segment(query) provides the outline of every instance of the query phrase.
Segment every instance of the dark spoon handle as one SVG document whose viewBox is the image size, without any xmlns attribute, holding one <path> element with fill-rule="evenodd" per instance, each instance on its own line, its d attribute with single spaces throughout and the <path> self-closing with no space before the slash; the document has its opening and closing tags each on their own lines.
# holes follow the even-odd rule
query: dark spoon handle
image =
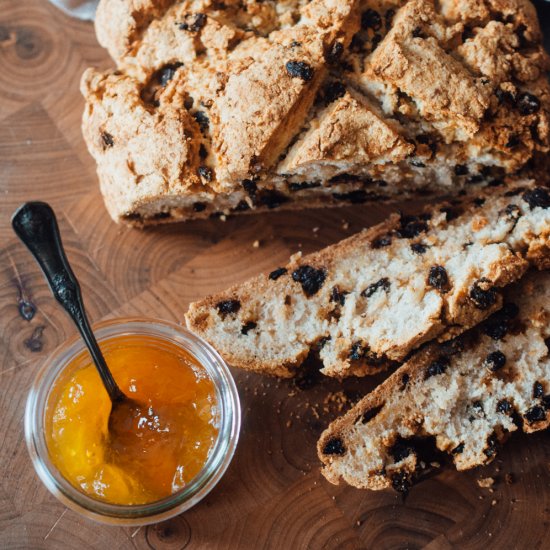
<svg viewBox="0 0 550 550">
<path fill-rule="evenodd" d="M 112 401 L 119 401 L 125 397 L 117 385 L 106 364 L 105 360 L 92 331 L 84 309 L 80 286 L 71 268 L 64 251 L 56 218 L 52 208 L 45 202 L 26 202 L 14 214 L 12 218 L 12 227 L 17 235 L 30 251 L 40 266 L 48 282 L 54 296 L 69 314 L 76 325 L 87 346 Z"/>
</svg>

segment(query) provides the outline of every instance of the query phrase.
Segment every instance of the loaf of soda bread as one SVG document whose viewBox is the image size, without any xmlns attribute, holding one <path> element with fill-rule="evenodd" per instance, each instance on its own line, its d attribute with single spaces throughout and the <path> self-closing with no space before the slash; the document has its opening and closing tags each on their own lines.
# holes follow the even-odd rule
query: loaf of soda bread
<svg viewBox="0 0 550 550">
<path fill-rule="evenodd" d="M 310 352 L 318 351 L 326 375 L 338 377 L 371 374 L 403 360 L 423 343 L 433 339 L 448 339 L 479 323 L 502 306 L 501 288 L 520 279 L 531 265 L 540 269 L 550 268 L 550 195 L 547 189 L 526 182 L 519 186 L 491 188 L 487 192 L 432 206 L 420 215 L 393 215 L 388 221 L 308 256 L 294 255 L 288 265 L 190 305 L 186 318 L 187 326 L 212 344 L 231 365 L 285 377 L 292 376 Z"/>
<path fill-rule="evenodd" d="M 95 31 L 116 62 L 116 70 L 86 70 L 81 86 L 86 102 L 82 128 L 89 151 L 96 160 L 101 189 L 111 216 L 117 221 L 140 225 L 277 208 L 298 208 L 454 194 L 471 185 L 482 187 L 500 182 L 504 173 L 515 177 L 526 172 L 547 174 L 536 167 L 549 145 L 549 88 L 545 73 L 550 64 L 541 44 L 541 35 L 534 7 L 526 0 L 274 0 L 100 0 Z"/>
<path fill-rule="evenodd" d="M 341 480 L 356 487 L 376 490 L 390 487 L 403 492 L 427 469 L 437 465 L 443 457 L 451 458 L 458 471 L 485 464 L 494 459 L 499 445 L 512 432 L 518 429 L 531 432 L 546 428 L 550 423 L 550 271 L 529 273 L 520 283 L 505 290 L 503 307 L 480 325 L 446 343 L 429 345 L 406 363 L 342 417 L 334 421 L 322 435 L 318 444 L 318 452 L 323 465 L 323 476 L 336 485 Z"/>
</svg>

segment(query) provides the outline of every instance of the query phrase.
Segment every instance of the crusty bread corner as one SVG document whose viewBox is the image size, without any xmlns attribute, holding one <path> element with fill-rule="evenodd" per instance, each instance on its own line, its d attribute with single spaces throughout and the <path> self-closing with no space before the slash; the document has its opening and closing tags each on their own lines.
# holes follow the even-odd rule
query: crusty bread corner
<svg viewBox="0 0 550 550">
<path fill-rule="evenodd" d="M 550 423 L 550 271 L 532 272 L 522 281 L 506 291 L 504 307 L 476 328 L 445 344 L 432 344 L 418 353 L 343 416 L 334 421 L 323 433 L 318 443 L 318 455 L 323 464 L 322 473 L 332 483 L 343 481 L 356 487 L 376 490 L 391 487 L 404 493 L 419 475 L 441 460 L 441 455 L 450 456 L 459 471 L 491 462 L 495 458 L 498 446 L 511 432 L 521 429 L 529 433 L 546 428 Z"/>
<path fill-rule="evenodd" d="M 309 352 L 318 352 L 326 375 L 338 377 L 372 374 L 404 360 L 411 351 L 433 338 L 448 339 L 477 324 L 501 306 L 501 288 L 520 279 L 529 267 L 547 268 L 550 254 L 550 197 L 548 189 L 526 182 L 514 187 L 502 187 L 447 203 L 434 205 L 418 216 L 393 215 L 389 220 L 309 256 L 294 255 L 288 265 L 190 305 L 185 318 L 188 327 L 211 343 L 231 365 L 280 376 L 293 376 Z"/>
<path fill-rule="evenodd" d="M 86 144 L 96 162 L 101 189 L 111 215 L 117 222 L 139 226 L 280 208 L 285 209 L 400 200 L 413 196 L 438 197 L 457 194 L 472 186 L 491 186 L 507 175 L 516 179 L 535 176 L 540 182 L 547 172 L 532 167 L 550 148 L 550 88 L 545 76 L 550 64 L 542 44 L 536 12 L 527 0 L 488 0 L 482 3 L 469 0 L 286 0 L 242 1 L 186 0 L 100 0 L 95 24 L 98 39 L 116 61 L 116 69 L 101 71 L 90 69 L 83 75 L 82 90 L 86 103 L 82 126 Z"/>
</svg>

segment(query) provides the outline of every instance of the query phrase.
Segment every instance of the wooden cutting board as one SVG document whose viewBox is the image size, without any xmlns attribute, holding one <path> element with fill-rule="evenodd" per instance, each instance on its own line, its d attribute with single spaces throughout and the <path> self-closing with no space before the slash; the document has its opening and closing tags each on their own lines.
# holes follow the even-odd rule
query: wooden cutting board
<svg viewBox="0 0 550 550">
<path fill-rule="evenodd" d="M 272 213 L 138 231 L 116 226 L 107 215 L 98 190 L 94 165 L 79 134 L 83 104 L 77 84 L 85 66 L 110 67 L 110 60 L 96 42 L 92 25 L 69 19 L 43 0 L 0 0 L 0 468 L 0 548 L 112 549 L 249 548 L 297 549 L 308 548 L 548 548 L 550 532 L 550 433 L 514 436 L 491 466 L 461 474 L 447 468 L 414 488 L 405 502 L 394 491 L 368 492 L 329 484 L 321 477 L 315 451 L 316 438 L 331 419 L 380 381 L 371 379 L 339 383 L 314 377 L 297 384 L 234 371 L 243 404 L 243 426 L 238 451 L 225 477 L 207 498 L 192 510 L 168 522 L 144 528 L 103 527 L 79 517 L 52 498 L 35 476 L 23 439 L 23 411 L 28 388 L 42 361 L 75 330 L 54 302 L 35 263 L 13 236 L 9 223 L 11 213 L 23 200 L 38 199 L 49 201 L 57 211 L 68 255 L 82 284 L 92 320 L 138 314 L 181 322 L 189 302 L 286 262 L 290 253 L 312 251 L 383 219 L 390 209 L 357 207 L 299 213 Z M 491 476 L 495 481 L 492 489 L 481 488 L 476 481 Z"/>
</svg>

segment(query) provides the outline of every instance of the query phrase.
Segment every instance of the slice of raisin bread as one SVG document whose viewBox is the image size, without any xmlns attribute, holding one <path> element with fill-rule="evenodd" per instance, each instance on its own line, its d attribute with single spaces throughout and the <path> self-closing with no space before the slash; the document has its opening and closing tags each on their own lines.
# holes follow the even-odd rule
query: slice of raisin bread
<svg viewBox="0 0 550 550">
<path fill-rule="evenodd" d="M 97 37 L 116 61 L 117 70 L 86 70 L 81 87 L 86 100 L 82 131 L 89 149 L 95 159 L 102 191 L 113 219 L 135 225 L 283 207 L 294 208 L 401 199 L 415 195 L 430 196 L 457 193 L 468 185 L 484 186 L 521 171 L 547 173 L 536 166 L 549 147 L 550 89 L 544 73 L 550 66 L 533 6 L 527 0 L 310 0 L 182 0 L 100 0 L 96 22 Z"/>
<path fill-rule="evenodd" d="M 190 305 L 186 318 L 188 327 L 212 343 L 231 365 L 281 376 L 292 376 L 311 350 L 319 350 L 325 374 L 338 377 L 370 374 L 402 360 L 422 343 L 434 338 L 447 339 L 478 323 L 502 305 L 501 288 L 521 278 L 529 266 L 550 267 L 550 195 L 547 189 L 527 184 L 510 188 L 494 188 L 486 193 L 434 206 L 418 216 L 394 215 L 387 221 L 309 256 L 295 255 L 287 266 Z"/>
<path fill-rule="evenodd" d="M 546 428 L 550 423 L 550 271 L 530 273 L 521 283 L 505 291 L 505 302 L 502 308 L 477 327 L 446 343 L 430 345 L 416 355 L 342 417 L 333 422 L 321 436 L 318 446 L 319 456 L 323 463 L 323 475 L 334 484 L 342 480 L 356 487 L 374 489 L 392 487 L 399 491 L 406 491 L 414 479 L 422 473 L 434 447 L 451 456 L 457 469 L 462 470 L 485 464 L 494 459 L 498 446 L 510 432 L 521 429 L 529 433 Z"/>
</svg>

